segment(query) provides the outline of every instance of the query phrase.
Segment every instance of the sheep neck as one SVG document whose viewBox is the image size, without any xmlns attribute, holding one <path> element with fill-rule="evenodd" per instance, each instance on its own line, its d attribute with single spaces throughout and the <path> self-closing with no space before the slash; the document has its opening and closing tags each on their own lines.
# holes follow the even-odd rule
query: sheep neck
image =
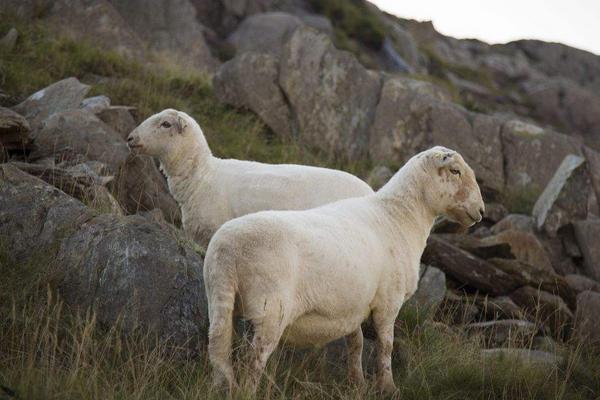
<svg viewBox="0 0 600 400">
<path fill-rule="evenodd" d="M 420 259 L 436 217 L 435 211 L 428 206 L 425 200 L 424 191 L 427 181 L 420 173 L 408 170 L 399 173 L 375 195 L 380 199 L 387 214 L 392 234 L 398 240 L 411 241 L 419 253 L 414 255 Z"/>
<path fill-rule="evenodd" d="M 209 150 L 203 148 L 197 144 L 186 147 L 182 147 L 179 151 L 160 158 L 161 168 L 167 179 L 169 190 L 181 209 L 185 212 L 185 207 L 190 201 L 199 187 L 199 183 L 204 182 L 212 169 L 213 157 Z"/>
</svg>

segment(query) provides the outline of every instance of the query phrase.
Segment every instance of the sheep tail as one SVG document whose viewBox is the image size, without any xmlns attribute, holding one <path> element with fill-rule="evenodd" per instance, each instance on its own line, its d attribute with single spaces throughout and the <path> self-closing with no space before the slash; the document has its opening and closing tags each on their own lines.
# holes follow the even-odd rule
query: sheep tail
<svg viewBox="0 0 600 400">
<path fill-rule="evenodd" d="M 210 324 L 209 329 L 209 339 L 208 350 L 209 358 L 213 368 L 215 387 L 231 391 L 235 383 L 231 359 L 233 327 L 233 317 L 236 289 L 235 281 L 231 268 L 224 265 L 220 262 L 216 262 L 214 266 L 205 265 L 205 272 L 209 272 L 205 278 L 207 292 Z"/>
</svg>

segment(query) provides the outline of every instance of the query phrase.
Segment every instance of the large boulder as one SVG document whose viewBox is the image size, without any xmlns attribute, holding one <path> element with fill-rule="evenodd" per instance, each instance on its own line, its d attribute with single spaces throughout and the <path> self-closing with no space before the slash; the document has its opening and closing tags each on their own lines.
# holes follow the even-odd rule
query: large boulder
<svg viewBox="0 0 600 400">
<path fill-rule="evenodd" d="M 75 40 L 87 40 L 104 49 L 113 50 L 127 57 L 142 58 L 145 54 L 146 45 L 132 28 L 128 21 L 124 19 L 114 7 L 109 0 L 52 0 L 52 6 L 47 9 L 43 19 L 51 29 Z M 97 23 L 89 23 L 93 20 Z"/>
<path fill-rule="evenodd" d="M 574 229 L 576 238 L 583 257 L 583 266 L 586 274 L 600 283 L 600 248 L 599 244 L 600 232 L 600 219 L 593 219 L 595 220 L 578 221 L 574 223 Z"/>
<path fill-rule="evenodd" d="M 39 129 L 44 121 L 49 117 L 56 113 L 64 111 L 78 109 L 81 103 L 90 89 L 90 86 L 82 84 L 75 78 L 68 78 L 57 82 L 33 94 L 21 103 L 12 108 L 13 110 L 27 118 L 33 130 Z"/>
<path fill-rule="evenodd" d="M 150 45 L 152 49 L 164 55 L 164 57 L 186 66 L 208 72 L 214 72 L 218 66 L 218 61 L 213 57 L 205 40 L 204 33 L 205 29 L 196 18 L 196 9 L 190 0 L 108 0 L 115 7 L 123 18 L 140 37 Z"/>
<path fill-rule="evenodd" d="M 366 70 L 353 55 L 336 49 L 328 37 L 310 28 L 299 27 L 284 47 L 279 76 L 279 83 L 285 94 L 293 113 L 296 117 L 299 129 L 298 136 L 303 142 L 348 159 L 358 159 L 366 155 L 368 143 L 367 131 L 372 122 L 380 91 L 380 78 L 376 73 Z"/>
<path fill-rule="evenodd" d="M 585 291 L 591 291 L 600 292 L 600 284 L 594 280 L 588 277 L 582 275 L 576 274 L 571 274 L 563 276 L 567 283 L 575 292 L 579 293 Z"/>
<path fill-rule="evenodd" d="M 102 213 L 122 214 L 121 206 L 104 185 L 112 180 L 113 176 L 100 176 L 90 171 L 86 164 L 80 164 L 68 169 L 64 169 L 59 167 L 52 167 L 36 164 L 31 164 L 20 162 L 10 164 L 29 174 L 37 177 L 58 188 L 67 194 L 79 200 L 96 211 Z M 83 169 L 87 171 L 79 172 Z"/>
<path fill-rule="evenodd" d="M 95 115 L 118 134 L 124 141 L 135 128 L 136 124 L 132 111 L 136 109 L 132 107 L 122 106 L 110 106 L 107 108 L 102 110 Z"/>
<path fill-rule="evenodd" d="M 265 123 L 276 133 L 283 136 L 291 137 L 297 130 L 296 125 L 283 93 L 278 85 L 279 63 L 273 55 L 248 52 L 234 58 L 223 65 L 215 76 L 214 81 L 215 92 L 220 101 L 241 108 L 247 108 L 258 114 Z"/>
<path fill-rule="evenodd" d="M 520 49 L 535 67 L 550 76 L 556 76 L 568 78 L 584 87 L 587 87 L 596 93 L 600 93 L 600 57 L 592 53 L 571 47 L 558 43 L 551 43 L 535 40 L 521 40 L 511 43 L 507 47 Z"/>
<path fill-rule="evenodd" d="M 576 155 L 567 155 L 534 205 L 532 214 L 535 220 L 536 229 L 546 232 L 549 236 L 555 236 L 560 228 L 574 221 L 587 218 L 587 203 L 591 187 L 591 182 L 586 163 L 584 158 Z"/>
<path fill-rule="evenodd" d="M 173 231 L 167 232 L 159 225 L 139 216 L 121 217 L 107 214 L 95 218 L 82 225 L 78 230 L 63 240 L 56 261 L 66 267 L 60 290 L 67 303 L 81 310 L 94 307 L 99 322 L 110 325 L 120 320 L 126 330 L 141 326 L 179 345 L 186 344 L 195 349 L 199 339 L 206 340 L 207 324 L 207 309 L 202 272 L 203 260 L 193 249 L 193 244 L 187 244 Z"/>
<path fill-rule="evenodd" d="M 115 132 L 93 114 L 81 109 L 55 113 L 46 120 L 42 129 L 37 132 L 33 138 L 37 148 L 31 155 L 31 159 L 38 159 L 52 157 L 56 160 L 66 160 L 79 157 L 89 160 L 101 161 L 107 165 L 113 174 L 117 172 L 128 156 L 129 152 L 124 140 Z"/>
<path fill-rule="evenodd" d="M 595 93 L 564 78 L 545 79 L 526 85 L 526 94 L 533 109 L 534 114 L 538 120 L 561 128 L 566 132 L 572 132 L 580 134 L 587 145 L 600 151 L 600 89 Z"/>
<path fill-rule="evenodd" d="M 10 260 L 16 263 L 27 263 L 37 257 L 45 257 L 45 263 L 51 260 L 57 249 L 59 241 L 73 231 L 82 223 L 92 218 L 95 214 L 80 202 L 69 196 L 57 188 L 20 170 L 16 166 L 9 164 L 1 164 L 0 169 L 0 240 L 3 252 L 6 252 Z"/>
<path fill-rule="evenodd" d="M 3 255 L 17 267 L 28 266 L 28 273 L 41 275 L 51 279 L 48 283 L 56 286 L 70 309 L 85 311 L 87 307 L 95 307 L 98 322 L 108 326 L 121 322 L 125 329 L 141 328 L 179 345 L 188 345 L 193 348 L 206 339 L 207 311 L 202 274 L 203 259 L 197 253 L 197 246 L 174 229 L 152 222 L 141 216 L 124 217 L 112 214 L 97 215 L 83 204 L 56 188 L 8 164 L 2 164 L 0 168 L 0 237 Z"/>
<path fill-rule="evenodd" d="M 444 95 L 429 83 L 403 78 L 391 78 L 384 83 L 374 122 L 370 130 L 370 138 L 369 151 L 371 158 L 381 161 L 390 161 L 401 165 L 416 153 L 437 144 L 457 150 L 473 168 L 484 189 L 490 189 L 496 192 L 501 191 L 504 185 L 502 147 L 500 139 L 502 121 L 497 118 L 469 112 L 445 99 Z"/>
<path fill-rule="evenodd" d="M 577 307 L 575 321 L 575 330 L 577 337 L 581 340 L 592 344 L 599 345 L 600 343 L 600 320 L 598 316 L 600 312 L 600 293 L 591 291 L 584 291 L 577 296 Z"/>
<path fill-rule="evenodd" d="M 255 14 L 245 19 L 240 25 L 226 40 L 233 45 L 238 54 L 250 51 L 272 54 L 276 56 L 280 55 L 283 46 L 294 30 L 304 24 L 301 20 L 293 15 L 281 12 L 271 12 L 265 13 Z"/>
<path fill-rule="evenodd" d="M 152 158 L 148 156 L 130 154 L 118 173 L 116 187 L 117 198 L 127 213 L 132 214 L 142 211 L 149 211 L 155 209 L 159 209 L 168 222 L 178 225 L 181 223 L 181 213 L 177 203 L 170 194 L 165 178 L 160 172 L 156 166 Z"/>
<path fill-rule="evenodd" d="M 600 207 L 600 152 L 592 150 L 592 149 L 584 146 L 584 154 L 589 166 L 589 170 L 591 177 L 591 183 L 595 193 L 596 200 L 598 204 L 598 207 Z"/>
<path fill-rule="evenodd" d="M 581 155 L 581 141 L 573 137 L 552 132 L 519 120 L 509 120 L 502 127 L 502 153 L 505 159 L 504 163 L 506 184 L 506 190 L 510 192 L 521 192 L 526 191 L 528 196 L 535 198 L 542 192 L 566 156 L 570 154 Z"/>
</svg>

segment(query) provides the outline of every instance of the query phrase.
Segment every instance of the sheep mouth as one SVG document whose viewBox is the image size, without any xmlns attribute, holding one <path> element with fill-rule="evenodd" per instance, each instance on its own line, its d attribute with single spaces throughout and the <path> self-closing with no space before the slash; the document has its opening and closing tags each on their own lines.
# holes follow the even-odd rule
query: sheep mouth
<svg viewBox="0 0 600 400">
<path fill-rule="evenodd" d="M 128 146 L 130 150 L 131 151 L 135 151 L 139 150 L 143 148 L 143 145 L 139 144 L 129 144 Z"/>
<path fill-rule="evenodd" d="M 476 218 L 471 215 L 470 213 L 465 211 L 466 215 L 475 223 L 477 223 L 481 221 L 481 219 L 480 218 Z"/>
</svg>

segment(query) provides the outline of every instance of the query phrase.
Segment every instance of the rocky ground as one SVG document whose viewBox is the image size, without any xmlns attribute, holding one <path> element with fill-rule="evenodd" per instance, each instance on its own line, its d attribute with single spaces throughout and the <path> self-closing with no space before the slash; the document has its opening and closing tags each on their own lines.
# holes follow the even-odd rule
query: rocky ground
<svg viewBox="0 0 600 400">
<path fill-rule="evenodd" d="M 183 109 L 199 120 L 216 155 L 272 162 L 293 162 L 343 168 L 359 175 L 378 188 L 412 155 L 435 144 L 457 149 L 475 170 L 486 201 L 485 221 L 466 231 L 445 220 L 435 227 L 424 254 L 420 290 L 404 309 L 397 325 L 402 394 L 419 398 L 452 396 L 498 398 L 598 398 L 600 371 L 592 365 L 600 343 L 600 217 L 600 57 L 559 44 L 525 40 L 500 46 L 446 37 L 436 32 L 431 24 L 398 19 L 362 1 L 262 0 L 168 0 L 145 2 L 109 0 L 4 1 L 0 21 L 0 269 L 5 279 L 0 285 L 0 309 L 5 316 L 0 341 L 0 398 L 11 398 L 12 387 L 43 399 L 37 379 L 56 355 L 41 359 L 21 357 L 41 347 L 40 340 L 78 347 L 92 328 L 98 337 L 119 341 L 149 331 L 161 345 L 155 368 L 172 369 L 173 359 L 196 360 L 203 372 L 194 391 L 208 391 L 203 346 L 206 340 L 206 306 L 202 278 L 203 251 L 180 231 L 180 213 L 153 158 L 129 155 L 124 139 L 143 118 L 168 106 Z M 60 326 L 56 303 L 78 318 L 71 335 L 24 337 L 21 332 L 42 332 L 45 319 Z M 283 393 L 302 398 L 326 398 L 305 385 L 281 383 L 281 375 L 266 386 L 265 398 Z M 96 359 L 115 352 L 115 346 L 101 347 L 98 340 L 80 353 Z M 176 395 L 157 377 L 152 397 L 197 398 L 195 394 Z M 329 346 L 324 363 L 338 365 L 344 354 L 339 343 Z M 73 386 L 68 374 L 57 380 L 70 388 L 69 397 L 98 397 Z M 19 361 L 29 380 L 18 380 L 7 366 Z M 375 337 L 365 324 L 367 365 Z M 291 356 L 290 364 L 316 361 L 304 353 Z M 345 394 L 321 381 L 321 390 L 343 399 Z M 124 389 L 104 398 L 127 398 L 137 389 Z M 33 310 L 44 310 L 36 321 L 23 317 Z M 456 384 L 461 379 L 471 380 L 472 392 Z M 133 345 L 128 357 L 148 352 Z M 197 376 L 188 363 L 181 367 L 189 376 Z M 49 380 L 43 388 L 59 393 Z M 83 374 L 73 381 L 95 379 Z M 88 362 L 100 371 L 108 367 Z M 78 363 L 64 365 L 85 369 Z"/>
</svg>

